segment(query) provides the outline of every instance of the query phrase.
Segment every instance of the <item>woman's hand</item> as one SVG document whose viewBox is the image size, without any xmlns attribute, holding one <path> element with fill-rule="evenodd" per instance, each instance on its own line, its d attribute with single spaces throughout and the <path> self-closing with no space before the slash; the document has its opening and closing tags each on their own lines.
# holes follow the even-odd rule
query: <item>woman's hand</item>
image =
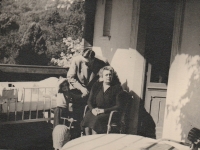
<svg viewBox="0 0 200 150">
<path fill-rule="evenodd" d="M 98 114 L 98 108 L 94 108 L 93 110 L 92 108 L 92 114 L 95 116 L 99 115 Z"/>
<path fill-rule="evenodd" d="M 92 110 L 92 114 L 96 116 L 100 114 L 104 113 L 104 109 L 95 108 L 93 109 Z"/>
<path fill-rule="evenodd" d="M 86 88 L 82 87 L 81 89 L 82 95 L 82 97 L 84 97 L 88 95 L 89 93 L 89 92 Z"/>
<path fill-rule="evenodd" d="M 99 114 L 104 113 L 104 109 L 97 109 L 97 113 Z"/>
</svg>

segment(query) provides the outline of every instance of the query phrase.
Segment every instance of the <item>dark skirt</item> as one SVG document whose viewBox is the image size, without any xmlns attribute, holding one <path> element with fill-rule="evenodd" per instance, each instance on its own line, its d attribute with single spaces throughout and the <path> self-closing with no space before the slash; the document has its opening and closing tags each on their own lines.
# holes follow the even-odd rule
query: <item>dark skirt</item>
<svg viewBox="0 0 200 150">
<path fill-rule="evenodd" d="M 105 113 L 101 114 L 97 115 L 98 116 L 93 115 L 91 111 L 87 111 L 87 112 L 81 123 L 82 128 L 84 128 L 88 127 L 92 129 L 99 134 L 102 133 L 106 133 L 107 129 L 107 125 L 109 117 L 109 113 L 107 114 L 103 114 Z"/>
</svg>

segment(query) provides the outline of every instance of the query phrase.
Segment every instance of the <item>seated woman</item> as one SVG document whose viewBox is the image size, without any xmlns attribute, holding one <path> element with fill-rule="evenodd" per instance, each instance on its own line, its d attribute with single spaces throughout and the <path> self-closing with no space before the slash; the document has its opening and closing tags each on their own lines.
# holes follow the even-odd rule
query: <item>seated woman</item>
<svg viewBox="0 0 200 150">
<path fill-rule="evenodd" d="M 54 111 L 54 127 L 59 124 L 63 124 L 63 120 L 60 118 L 63 117 L 67 118 L 69 114 L 69 105 L 70 99 L 79 99 L 83 96 L 79 94 L 76 94 L 76 95 L 71 92 L 69 87 L 69 83 L 67 79 L 62 77 L 60 77 L 58 81 L 58 92 L 56 98 L 56 104 L 57 106 Z"/>
<path fill-rule="evenodd" d="M 117 95 L 122 89 L 120 82 L 116 83 L 112 83 L 113 79 L 114 69 L 110 66 L 105 66 L 100 70 L 99 74 L 103 81 L 101 82 L 96 82 L 93 86 L 90 93 L 88 101 L 88 105 L 90 110 L 88 111 L 87 112 L 81 124 L 84 129 L 85 127 L 85 134 L 87 135 L 101 133 L 105 133 L 107 128 L 107 124 L 109 116 L 109 113 L 114 110 L 118 110 L 120 107 L 120 103 L 117 99 Z"/>
</svg>

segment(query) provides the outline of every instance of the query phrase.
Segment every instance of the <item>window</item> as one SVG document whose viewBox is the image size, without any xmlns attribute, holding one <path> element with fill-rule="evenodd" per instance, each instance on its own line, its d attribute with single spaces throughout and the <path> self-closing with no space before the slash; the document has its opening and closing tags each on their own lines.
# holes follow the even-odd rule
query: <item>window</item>
<svg viewBox="0 0 200 150">
<path fill-rule="evenodd" d="M 112 7 L 112 0 L 106 0 L 105 7 L 104 22 L 103 32 L 103 36 L 109 36 L 110 38 L 111 34 L 110 36 L 111 21 Z"/>
</svg>

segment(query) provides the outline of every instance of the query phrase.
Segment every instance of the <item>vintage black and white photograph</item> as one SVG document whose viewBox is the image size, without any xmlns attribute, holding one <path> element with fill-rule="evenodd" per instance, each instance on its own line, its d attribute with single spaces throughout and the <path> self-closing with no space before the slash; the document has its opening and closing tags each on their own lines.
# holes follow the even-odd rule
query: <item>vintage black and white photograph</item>
<svg viewBox="0 0 200 150">
<path fill-rule="evenodd" d="M 0 150 L 200 150 L 200 145 L 200 9 L 200 0 L 195 0 L 0 0 Z"/>
</svg>

